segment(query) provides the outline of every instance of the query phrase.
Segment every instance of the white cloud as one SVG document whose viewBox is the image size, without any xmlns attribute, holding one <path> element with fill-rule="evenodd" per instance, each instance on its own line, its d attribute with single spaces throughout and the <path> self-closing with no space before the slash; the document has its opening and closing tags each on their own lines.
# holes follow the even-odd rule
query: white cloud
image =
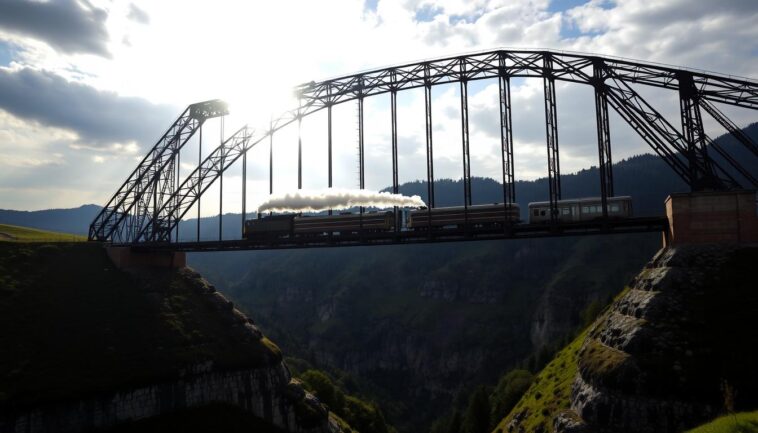
<svg viewBox="0 0 758 433">
<path fill-rule="evenodd" d="M 25 67 L 49 71 L 68 80 L 102 91 L 181 108 L 192 102 L 219 97 L 229 100 L 233 114 L 227 119 L 226 133 L 247 122 L 264 126 L 273 114 L 293 105 L 289 89 L 295 84 L 413 60 L 505 46 L 578 50 L 682 65 L 750 76 L 758 69 L 758 12 L 753 1 L 695 2 L 690 1 L 594 0 L 570 10 L 556 12 L 547 0 L 478 1 L 379 0 L 375 11 L 365 9 L 363 0 L 338 0 L 327 5 L 309 1 L 239 2 L 229 0 L 202 2 L 94 2 L 107 13 L 105 48 L 112 58 L 55 51 L 42 42 L 0 29 L 0 40 L 18 47 L 13 70 Z M 46 131 L 57 137 L 41 141 L 61 151 L 64 164 L 52 171 L 50 166 L 39 166 L 39 172 L 74 177 L 91 168 L 87 177 L 103 176 L 82 188 L 81 196 L 105 200 L 124 179 L 149 144 L 125 133 L 105 145 L 81 139 L 81 135 L 33 123 L 8 127 L 8 116 L 0 117 L 0 134 L 42 134 Z M 517 179 L 529 179 L 545 175 L 544 111 L 541 80 L 521 80 L 512 84 L 516 170 Z M 583 87 L 557 86 L 562 167 L 566 172 L 595 164 L 594 101 Z M 492 176 L 499 175 L 498 136 L 496 83 L 485 83 L 470 92 L 472 174 Z M 434 89 L 435 178 L 460 177 L 460 124 L 457 86 Z M 425 177 L 423 91 L 401 92 L 398 120 L 401 182 Z M 367 185 L 377 190 L 389 185 L 389 97 L 382 96 L 366 100 Z M 355 106 L 335 107 L 335 186 L 356 187 L 356 163 Z M 325 187 L 326 115 L 318 114 L 304 122 L 304 182 L 310 187 Z M 275 137 L 275 190 L 294 186 L 296 135 L 291 130 Z M 267 142 L 249 158 L 249 193 L 268 192 L 268 165 Z M 615 159 L 647 149 L 630 129 L 611 118 Z M 678 113 L 670 92 L 657 91 L 644 94 L 678 126 Z M 17 150 L 20 158 L 42 161 L 39 146 L 24 138 L 30 147 Z M 183 152 L 182 176 L 186 176 L 197 156 L 196 143 Z M 740 126 L 756 120 L 753 112 L 738 110 L 728 112 Z M 208 122 L 204 154 L 219 139 L 216 125 Z M 424 23 L 414 20 L 420 8 L 432 11 Z M 710 122 L 706 125 L 713 137 L 721 131 Z M 157 140 L 162 131 L 142 131 Z M 134 20 L 137 9 L 150 19 Z M 95 164 L 96 156 L 107 160 L 108 164 Z M 17 174 L 13 182 L 23 182 L 23 177 Z M 126 119 L 136 113 L 118 113 Z M 93 166 L 110 167 L 106 173 Z"/>
</svg>

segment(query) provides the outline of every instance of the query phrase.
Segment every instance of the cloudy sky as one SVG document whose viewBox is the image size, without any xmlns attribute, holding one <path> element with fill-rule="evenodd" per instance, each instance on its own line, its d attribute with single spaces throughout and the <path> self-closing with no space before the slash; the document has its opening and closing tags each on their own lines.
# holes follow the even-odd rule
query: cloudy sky
<svg viewBox="0 0 758 433">
<path fill-rule="evenodd" d="M 225 136 L 244 124 L 263 127 L 272 116 L 293 106 L 291 87 L 300 83 L 415 60 L 501 47 L 550 48 L 628 57 L 758 78 L 758 4 L 753 0 L 589 0 L 449 0 L 362 0 L 241 2 L 229 0 L 191 1 L 0 0 L 0 208 L 26 210 L 76 206 L 86 203 L 105 204 L 138 161 L 189 103 L 215 98 L 228 100 L 232 114 L 225 121 Z M 557 85 L 562 171 L 569 172 L 597 164 L 592 89 L 578 85 Z M 546 160 L 541 80 L 516 80 L 512 88 L 517 179 L 544 177 Z M 472 175 L 499 178 L 496 82 L 482 81 L 470 87 Z M 460 178 L 460 103 L 457 85 L 434 87 L 435 176 Z M 408 91 L 399 95 L 400 181 L 425 177 L 423 91 Z M 388 97 L 380 96 L 366 100 L 366 187 L 378 190 L 391 184 Z M 357 187 L 356 106 L 350 103 L 335 107 L 335 187 Z M 303 121 L 306 188 L 325 187 L 326 125 L 323 113 Z M 276 134 L 274 187 L 277 193 L 296 189 L 296 129 Z M 262 146 L 250 153 L 248 201 L 256 203 L 268 192 L 267 152 Z M 614 116 L 611 120 L 614 160 L 649 151 L 630 129 Z M 637 89 L 678 126 L 676 95 L 671 92 Z M 225 212 L 239 209 L 241 184 L 240 166 L 225 175 Z M 209 121 L 204 130 L 204 155 L 220 140 L 219 122 Z M 182 153 L 182 176 L 187 176 L 199 156 L 196 139 Z M 722 107 L 740 126 L 758 120 L 753 112 Z M 217 213 L 217 204 L 205 199 L 203 214 Z M 722 132 L 709 121 L 708 132 L 713 137 Z"/>
</svg>

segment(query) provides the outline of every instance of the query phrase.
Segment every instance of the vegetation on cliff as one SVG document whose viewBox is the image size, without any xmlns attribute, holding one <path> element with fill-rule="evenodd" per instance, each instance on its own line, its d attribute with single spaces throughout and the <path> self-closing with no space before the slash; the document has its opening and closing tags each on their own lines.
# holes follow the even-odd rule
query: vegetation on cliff
<svg viewBox="0 0 758 433">
<path fill-rule="evenodd" d="M 718 414 L 732 413 L 736 410 L 751 410 L 758 406 L 755 345 L 758 340 L 758 332 L 753 324 L 758 298 L 754 289 L 753 268 L 758 255 L 758 247 L 728 245 L 693 245 L 664 250 L 649 263 L 592 326 L 558 354 L 538 376 L 534 383 L 512 411 L 497 427 L 499 432 L 525 432 L 575 429 L 583 425 L 603 431 L 636 432 L 681 431 Z M 726 416 L 696 432 L 755 431 L 754 415 Z"/>
<path fill-rule="evenodd" d="M 537 375 L 531 385 L 506 417 L 501 420 L 495 427 L 495 433 L 510 432 L 509 425 L 516 422 L 521 428 L 512 431 L 535 432 L 551 430 L 554 417 L 563 411 L 569 409 L 571 388 L 577 369 L 577 356 L 587 332 L 583 332 L 564 348 L 558 352 L 555 356 Z"/>
<path fill-rule="evenodd" d="M 751 412 L 744 412 L 725 415 L 714 420 L 708 423 L 688 431 L 687 433 L 754 433 L 758 432 L 758 410 Z"/>
<path fill-rule="evenodd" d="M 140 276 L 124 273 L 114 268 L 100 245 L 83 243 L 40 244 L 0 243 L 0 328 L 9 331 L 0 333 L 0 370 L 9 373 L 0 377 L 0 404 L 25 405 L 55 400 L 76 398 L 83 395 L 173 379 L 182 370 L 197 363 L 210 361 L 220 368 L 261 367 L 278 363 L 282 357 L 276 346 L 264 339 L 242 341 L 230 331 L 222 315 L 198 293 L 196 285 L 201 283 L 197 275 L 185 270 L 155 272 Z"/>
<path fill-rule="evenodd" d="M 0 242 L 4 241 L 17 242 L 78 242 L 85 241 L 86 237 L 80 235 L 42 230 L 38 229 L 6 224 L 0 224 Z"/>
<path fill-rule="evenodd" d="M 224 291 L 290 354 L 307 360 L 321 371 L 343 370 L 354 376 L 359 393 L 379 402 L 389 422 L 406 432 L 427 431 L 431 423 L 449 411 L 458 393 L 464 395 L 457 409 L 463 413 L 468 397 L 479 384 L 495 384 L 502 375 L 515 368 L 538 369 L 554 352 L 551 347 L 584 323 L 588 304 L 605 304 L 612 293 L 609 288 L 622 286 L 655 250 L 661 240 L 654 234 L 649 236 L 537 240 L 411 246 L 229 254 L 189 258 L 190 263 L 206 274 L 223 269 Z"/>
<path fill-rule="evenodd" d="M 303 384 L 304 388 L 313 394 L 330 409 L 330 413 L 345 433 L 393 433 L 397 430 L 387 423 L 381 410 L 377 404 L 358 395 L 351 394 L 346 390 L 345 381 L 351 379 L 343 374 L 342 377 L 335 377 L 328 373 L 315 369 L 306 361 L 295 358 L 287 358 L 286 362 L 295 377 Z"/>
<path fill-rule="evenodd" d="M 272 416 L 228 403 L 191 407 L 168 413 L 163 410 L 163 394 L 159 394 L 160 405 L 137 409 L 135 401 L 160 386 L 192 381 L 194 377 L 210 373 L 204 384 L 211 383 L 216 375 L 248 371 L 272 381 L 269 389 L 255 387 L 247 401 L 280 401 L 290 405 L 298 426 L 323 431 L 327 412 L 297 385 L 292 383 L 283 388 L 277 382 L 286 379 L 280 349 L 256 329 L 252 323 L 198 274 L 191 270 L 144 270 L 127 273 L 114 268 L 100 244 L 60 242 L 0 242 L 0 400 L 0 429 L 29 426 L 29 413 L 34 413 L 38 424 L 46 416 L 68 416 L 79 429 L 94 425 L 112 426 L 79 420 L 79 411 L 108 405 L 124 396 L 129 400 L 125 412 L 159 414 L 149 418 L 117 424 L 108 432 L 148 431 L 258 431 L 265 433 L 282 432 L 267 421 Z M 166 401 L 166 408 L 184 408 L 186 395 L 175 405 L 169 396 Z M 50 240 L 50 234 L 32 232 L 39 237 Z"/>
</svg>

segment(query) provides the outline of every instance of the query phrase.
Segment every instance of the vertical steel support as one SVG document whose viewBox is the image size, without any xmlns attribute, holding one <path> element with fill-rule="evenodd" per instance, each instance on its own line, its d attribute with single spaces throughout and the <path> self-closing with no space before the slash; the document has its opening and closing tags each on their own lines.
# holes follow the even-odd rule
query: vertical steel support
<svg viewBox="0 0 758 433">
<path fill-rule="evenodd" d="M 467 214 L 468 206 L 472 205 L 471 188 L 470 155 L 469 113 L 468 112 L 468 94 L 467 81 L 464 77 L 460 83 L 461 122 L 462 140 L 463 174 L 464 198 L 464 214 Z M 462 63 L 461 69 L 465 68 Z"/>
<path fill-rule="evenodd" d="M 515 194 L 513 146 L 510 78 L 505 71 L 505 59 L 501 54 L 498 80 L 499 84 L 500 129 L 501 135 L 501 154 L 502 166 L 503 200 L 504 208 L 507 220 L 508 208 L 515 203 Z"/>
<path fill-rule="evenodd" d="M 333 170 L 332 139 L 332 101 L 330 96 L 329 95 L 327 104 L 327 118 L 328 126 L 327 131 L 328 135 L 327 139 L 328 151 L 328 188 L 331 189 L 333 185 L 332 170 Z M 328 87 L 327 93 L 331 96 L 331 84 Z M 332 215 L 332 211 L 330 208 L 327 214 Z"/>
<path fill-rule="evenodd" d="M 555 94 L 555 85 L 554 81 L 552 55 L 549 53 L 543 53 L 544 69 L 543 77 L 544 85 L 545 118 L 548 161 L 548 179 L 549 189 L 550 215 L 552 223 L 557 222 L 558 216 L 558 210 L 557 203 L 561 198 L 559 154 L 556 101 Z"/>
<path fill-rule="evenodd" d="M 161 176 L 161 172 L 159 171 L 155 173 L 155 178 L 153 190 L 153 215 L 152 222 L 153 228 L 150 240 L 155 240 L 155 236 L 157 232 L 157 223 L 158 209 L 157 196 L 158 196 L 157 192 L 159 185 L 159 181 Z"/>
<path fill-rule="evenodd" d="M 274 136 L 273 129 L 273 121 L 270 121 L 269 136 L 269 195 L 273 194 L 273 134 Z"/>
<path fill-rule="evenodd" d="M 197 241 L 200 242 L 200 232 L 201 210 L 201 195 L 198 195 L 197 202 Z M 198 167 L 201 167 L 202 163 L 202 124 L 199 130 L 199 136 L 198 159 Z M 199 184 L 198 187 L 202 187 Z"/>
<path fill-rule="evenodd" d="M 176 176 L 172 193 L 176 192 L 178 188 L 181 184 L 180 180 L 181 158 L 181 150 L 177 149 L 176 165 L 177 167 L 176 172 Z M 179 223 L 177 222 L 176 226 L 175 237 L 175 241 L 179 242 Z M 175 206 L 178 205 L 178 195 L 175 199 Z M 171 221 L 169 218 L 169 224 Z"/>
<path fill-rule="evenodd" d="M 392 165 L 392 190 L 395 195 L 399 192 L 398 171 L 398 150 L 397 127 L 397 90 L 393 83 L 390 94 L 391 116 L 391 143 Z M 399 214 L 399 209 L 396 205 L 394 208 L 395 230 L 396 233 L 400 231 L 401 222 Z M 396 76 L 394 70 L 391 75 L 392 82 L 394 83 Z"/>
<path fill-rule="evenodd" d="M 398 173 L 398 141 L 397 134 L 398 136 L 397 123 L 397 92 L 394 88 L 390 93 L 391 105 L 391 142 L 392 164 L 392 177 L 393 193 L 397 194 L 399 186 Z"/>
<path fill-rule="evenodd" d="M 461 77 L 460 84 L 461 124 L 462 138 L 463 183 L 464 195 L 464 231 L 468 232 L 469 227 L 468 220 L 468 208 L 471 204 L 470 169 L 469 133 L 468 98 L 468 90 L 465 63 L 465 59 L 460 59 L 460 73 Z"/>
<path fill-rule="evenodd" d="M 364 175 L 365 171 L 364 160 L 364 98 L 361 94 L 358 99 L 358 141 L 359 163 L 359 188 L 364 190 L 365 186 L 365 179 Z"/>
<path fill-rule="evenodd" d="M 695 191 L 702 190 L 706 188 L 715 188 L 719 186 L 709 158 L 707 152 L 707 142 L 704 131 L 701 114 L 698 102 L 698 92 L 695 86 L 692 74 L 681 70 L 677 75 L 679 85 L 680 107 L 682 128 L 687 147 L 687 157 L 691 181 L 691 189 Z"/>
<path fill-rule="evenodd" d="M 219 241 L 221 241 L 223 237 L 222 235 L 223 219 L 223 178 L 224 154 L 224 142 L 223 138 L 224 128 L 224 119 L 223 115 L 220 119 L 220 134 L 221 158 L 219 178 L 220 183 L 219 194 L 219 224 L 218 229 Z"/>
<path fill-rule="evenodd" d="M 328 188 L 332 188 L 332 172 L 333 168 L 332 145 L 332 102 L 330 97 L 328 101 L 327 112 L 328 129 L 327 131 L 328 135 L 327 139 L 328 151 Z M 329 87 L 328 93 L 331 93 L 331 87 Z"/>
<path fill-rule="evenodd" d="M 247 164 L 247 152 L 244 152 L 242 158 L 242 222 L 242 236 L 244 239 L 245 235 L 246 208 L 246 190 Z"/>
<path fill-rule="evenodd" d="M 435 207 L 434 192 L 433 152 L 433 134 L 432 111 L 432 85 L 430 77 L 430 73 L 429 64 L 424 65 L 425 83 L 425 121 L 426 143 L 427 176 L 428 202 L 428 219 L 430 231 L 432 226 L 432 216 L 431 209 Z"/>
<path fill-rule="evenodd" d="M 605 82 L 605 66 L 600 59 L 593 62 L 593 81 L 595 100 L 598 148 L 599 164 L 599 169 L 602 213 L 604 218 L 608 218 L 608 198 L 614 196 L 612 168 L 611 145 L 609 122 L 607 93 Z"/>
<path fill-rule="evenodd" d="M 364 164 L 364 99 L 361 89 L 358 99 L 358 136 L 359 170 L 359 189 L 363 190 L 365 186 L 364 169 L 365 171 Z M 362 205 L 359 209 L 361 217 L 364 212 L 364 208 Z M 360 220 L 361 232 L 362 230 L 362 217 Z"/>
<path fill-rule="evenodd" d="M 298 118 L 298 189 L 302 189 L 302 134 L 301 136 L 302 128 L 302 103 L 299 99 Z"/>
</svg>

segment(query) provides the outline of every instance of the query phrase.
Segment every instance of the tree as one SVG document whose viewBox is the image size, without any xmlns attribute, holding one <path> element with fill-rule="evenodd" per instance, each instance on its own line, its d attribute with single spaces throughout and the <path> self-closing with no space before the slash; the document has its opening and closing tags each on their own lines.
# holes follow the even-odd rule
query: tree
<svg viewBox="0 0 758 433">
<path fill-rule="evenodd" d="M 305 384 L 307 388 L 315 394 L 321 402 L 325 404 L 333 411 L 339 415 L 342 414 L 344 406 L 344 394 L 337 388 L 334 385 L 330 378 L 325 374 L 319 371 L 311 369 L 302 374 L 300 378 Z"/>
<path fill-rule="evenodd" d="M 515 406 L 532 383 L 534 376 L 528 371 L 519 369 L 515 369 L 502 376 L 490 397 L 491 411 L 491 422 L 493 426 L 509 414 L 511 409 Z"/>
<path fill-rule="evenodd" d="M 479 386 L 475 391 L 470 398 L 466 412 L 463 419 L 462 428 L 462 433 L 489 433 L 490 429 L 490 404 L 487 390 L 483 386 Z"/>
</svg>

